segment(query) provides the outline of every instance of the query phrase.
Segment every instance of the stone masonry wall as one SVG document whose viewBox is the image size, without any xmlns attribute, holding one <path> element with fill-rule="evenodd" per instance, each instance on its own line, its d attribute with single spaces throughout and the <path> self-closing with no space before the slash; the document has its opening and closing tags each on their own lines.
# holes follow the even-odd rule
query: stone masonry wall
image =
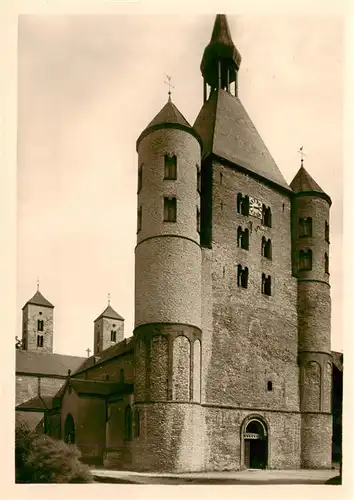
<svg viewBox="0 0 354 500">
<path fill-rule="evenodd" d="M 26 350 L 30 351 L 47 353 L 49 352 L 53 352 L 53 309 L 47 307 L 39 306 L 32 304 L 27 304 L 23 311 L 23 334 L 22 336 L 26 346 Z M 43 335 L 43 347 L 37 347 L 37 335 Z M 38 331 L 37 326 L 37 320 L 43 320 L 43 331 Z"/>
<path fill-rule="evenodd" d="M 184 336 L 177 336 L 173 342 L 173 359 L 172 382 L 172 400 L 188 401 L 190 398 L 190 385 L 191 363 L 191 348 L 189 339 Z"/>
<path fill-rule="evenodd" d="M 215 161 L 213 168 L 213 223 L 211 263 L 213 325 L 203 325 L 203 378 L 206 402 L 258 409 L 272 409 L 294 411 L 299 411 L 299 372 L 297 364 L 297 282 L 292 276 L 291 253 L 290 201 L 288 197 L 273 190 L 243 173 L 234 171 Z M 259 218 L 237 214 L 237 196 L 239 192 L 256 198 L 272 209 L 272 228 L 263 227 Z M 249 251 L 237 246 L 237 229 L 239 225 L 249 228 Z M 237 287 L 237 264 L 249 267 L 248 289 Z M 262 272 L 272 277 L 272 295 L 268 297 L 261 293 L 261 280 Z M 272 261 L 261 256 L 262 235 L 272 240 Z M 204 328 L 211 337 L 207 341 L 207 360 L 204 359 Z M 268 392 L 268 382 L 272 382 L 272 390 Z"/>
<path fill-rule="evenodd" d="M 64 378 L 41 377 L 35 376 L 29 376 L 20 374 L 22 375 L 16 375 L 16 405 L 20 404 L 33 398 L 37 396 L 39 393 L 44 396 L 54 396 L 57 392 L 65 383 L 66 379 Z"/>
<path fill-rule="evenodd" d="M 302 444 L 301 467 L 306 468 L 325 468 L 330 469 L 332 464 L 332 414 L 320 414 L 306 413 L 301 416 L 301 440 Z"/>
</svg>

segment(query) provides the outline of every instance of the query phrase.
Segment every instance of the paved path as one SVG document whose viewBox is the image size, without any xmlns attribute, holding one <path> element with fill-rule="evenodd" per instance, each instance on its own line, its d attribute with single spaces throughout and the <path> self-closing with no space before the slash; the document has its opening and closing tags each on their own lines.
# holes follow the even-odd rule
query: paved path
<svg viewBox="0 0 354 500">
<path fill-rule="evenodd" d="M 91 469 L 96 481 L 101 482 L 140 484 L 323 484 L 329 479 L 339 474 L 337 470 L 309 470 L 305 469 L 299 470 L 253 470 L 222 472 L 201 472 L 176 474 L 168 473 L 139 473 L 131 471 L 117 471 L 101 469 Z"/>
</svg>

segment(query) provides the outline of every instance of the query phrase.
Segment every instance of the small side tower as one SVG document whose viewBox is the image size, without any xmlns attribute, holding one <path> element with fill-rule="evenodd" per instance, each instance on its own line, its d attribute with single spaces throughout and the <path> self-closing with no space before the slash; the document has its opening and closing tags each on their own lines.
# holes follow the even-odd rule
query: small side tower
<svg viewBox="0 0 354 500">
<path fill-rule="evenodd" d="M 292 212 L 293 273 L 298 278 L 298 358 L 300 370 L 300 398 L 301 424 L 301 466 L 305 468 L 330 468 L 331 464 L 332 421 L 331 408 L 332 363 L 331 346 L 331 305 L 329 275 L 329 211 L 332 200 L 318 185 L 305 169 L 302 160 L 301 167 L 290 185 L 295 194 L 293 199 Z"/>
<path fill-rule="evenodd" d="M 141 428 L 135 434 L 133 457 L 133 465 L 136 470 L 167 470 L 171 471 L 194 470 L 200 468 L 200 451 L 201 409 L 200 405 L 201 341 L 201 253 L 199 231 L 200 198 L 198 190 L 201 149 L 199 137 L 169 98 L 168 102 L 137 139 L 138 165 L 138 229 L 135 255 L 135 408 Z"/>
<path fill-rule="evenodd" d="M 94 355 L 99 355 L 99 353 L 124 339 L 124 320 L 111 306 L 109 297 L 107 307 L 96 319 L 94 322 Z"/>
<path fill-rule="evenodd" d="M 35 294 L 25 305 L 22 309 L 23 313 L 22 314 L 23 319 L 22 326 L 22 341 L 23 349 L 28 351 L 46 353 L 53 353 L 53 314 L 54 306 L 43 296 L 39 290 L 39 285 L 37 285 L 37 290 Z"/>
</svg>

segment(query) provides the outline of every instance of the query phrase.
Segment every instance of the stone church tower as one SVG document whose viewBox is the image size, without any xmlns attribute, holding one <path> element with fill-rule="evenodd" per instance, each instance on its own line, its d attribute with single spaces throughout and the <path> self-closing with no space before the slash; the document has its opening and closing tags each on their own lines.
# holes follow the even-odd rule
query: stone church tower
<svg viewBox="0 0 354 500">
<path fill-rule="evenodd" d="M 289 187 L 239 99 L 238 84 L 241 56 L 232 40 L 226 16 L 217 14 L 210 42 L 203 53 L 201 69 L 204 85 L 204 103 L 192 128 L 170 99 L 137 139 L 138 165 L 138 228 L 135 255 L 135 360 L 134 409 L 139 421 L 139 438 L 133 440 L 133 468 L 138 469 L 185 471 L 210 469 L 329 467 L 331 463 L 331 401 L 330 300 L 328 278 L 328 232 L 330 199 L 302 167 Z"/>
<path fill-rule="evenodd" d="M 99 353 L 121 341 L 124 339 L 124 319 L 111 307 L 109 299 L 106 309 L 98 316 L 94 322 L 94 356 L 99 355 Z"/>
<path fill-rule="evenodd" d="M 301 428 L 302 440 L 301 463 L 303 467 L 316 468 L 326 464 L 331 453 L 331 431 L 332 425 L 331 406 L 332 357 L 331 350 L 331 305 L 329 279 L 329 210 L 331 203 L 330 199 L 302 166 L 290 185 L 295 194 L 292 207 L 293 251 L 293 272 L 298 281 L 298 343 L 300 374 L 300 407 L 302 414 Z"/>
<path fill-rule="evenodd" d="M 45 353 L 53 353 L 53 313 L 54 307 L 41 293 L 38 286 L 35 294 L 25 305 L 22 310 L 22 344 L 24 350 Z"/>
</svg>

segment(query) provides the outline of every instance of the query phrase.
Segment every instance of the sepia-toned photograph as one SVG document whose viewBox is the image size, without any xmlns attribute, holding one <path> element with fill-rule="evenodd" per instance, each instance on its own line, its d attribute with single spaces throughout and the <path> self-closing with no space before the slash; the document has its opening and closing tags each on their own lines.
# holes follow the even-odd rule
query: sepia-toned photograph
<svg viewBox="0 0 354 500">
<path fill-rule="evenodd" d="M 213 484 L 342 484 L 343 318 L 343 140 L 345 19 L 339 15 L 214 14 L 194 15 L 22 15 L 18 16 L 17 153 L 17 283 L 16 328 L 12 338 L 16 355 L 15 447 L 15 483 Z"/>
</svg>

